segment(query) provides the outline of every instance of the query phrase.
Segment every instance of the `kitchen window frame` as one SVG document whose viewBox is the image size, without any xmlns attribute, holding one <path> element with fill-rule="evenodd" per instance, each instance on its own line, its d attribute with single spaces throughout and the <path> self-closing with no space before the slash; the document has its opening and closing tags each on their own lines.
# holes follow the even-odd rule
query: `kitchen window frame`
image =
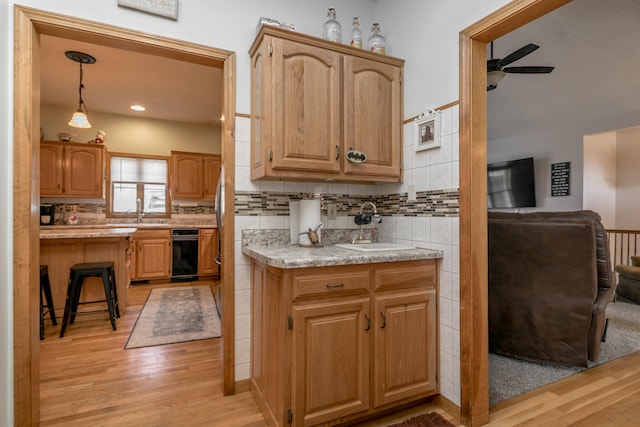
<svg viewBox="0 0 640 427">
<path fill-rule="evenodd" d="M 169 165 L 170 167 L 170 157 L 166 156 L 150 155 L 115 152 L 108 152 L 106 163 L 106 179 L 105 216 L 108 218 L 122 218 L 124 219 L 137 218 L 137 212 L 123 213 L 113 211 L 112 200 L 111 196 L 113 183 L 111 176 L 111 161 L 113 157 L 121 157 L 154 160 L 162 160 L 167 162 L 167 172 L 165 186 L 165 209 L 163 213 L 155 212 L 144 212 L 144 218 L 161 219 L 166 219 L 171 217 L 171 203 L 170 180 Z M 137 198 L 141 200 L 144 207 L 144 184 L 149 184 L 142 182 L 132 182 L 126 181 L 126 183 L 135 183 L 137 186 Z"/>
</svg>

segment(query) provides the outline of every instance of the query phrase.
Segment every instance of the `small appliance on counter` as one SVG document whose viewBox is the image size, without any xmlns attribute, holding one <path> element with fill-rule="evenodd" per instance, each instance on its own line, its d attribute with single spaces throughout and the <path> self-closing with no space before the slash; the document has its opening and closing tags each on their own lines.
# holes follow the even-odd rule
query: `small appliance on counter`
<svg viewBox="0 0 640 427">
<path fill-rule="evenodd" d="M 40 225 L 54 225 L 56 209 L 56 206 L 52 204 L 48 204 L 46 205 L 40 205 Z"/>
</svg>

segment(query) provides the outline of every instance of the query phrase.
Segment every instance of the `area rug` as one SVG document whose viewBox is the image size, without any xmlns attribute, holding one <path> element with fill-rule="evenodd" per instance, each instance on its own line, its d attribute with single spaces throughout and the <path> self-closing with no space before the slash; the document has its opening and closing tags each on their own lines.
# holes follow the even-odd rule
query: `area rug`
<svg viewBox="0 0 640 427">
<path fill-rule="evenodd" d="M 202 285 L 152 289 L 131 333 L 125 348 L 129 349 L 221 337 L 221 328 L 215 301 L 210 286 Z"/>
<path fill-rule="evenodd" d="M 406 419 L 399 423 L 394 424 L 388 427 L 456 427 L 448 421 L 437 412 L 430 412 L 432 413 L 423 414 L 419 415 Z"/>
<path fill-rule="evenodd" d="M 588 368 L 558 366 L 525 361 L 492 353 L 489 356 L 489 394 L 491 406 L 510 398 L 578 373 Z M 601 343 L 600 355 L 596 362 L 589 362 L 589 368 L 599 365 L 635 352 L 640 351 L 640 305 L 619 301 L 610 303 L 607 307 L 608 328 L 605 342 Z"/>
</svg>

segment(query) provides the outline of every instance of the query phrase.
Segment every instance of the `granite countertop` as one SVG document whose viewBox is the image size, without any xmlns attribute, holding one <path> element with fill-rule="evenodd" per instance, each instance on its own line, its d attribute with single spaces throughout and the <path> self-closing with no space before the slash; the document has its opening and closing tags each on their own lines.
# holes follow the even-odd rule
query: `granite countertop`
<svg viewBox="0 0 640 427">
<path fill-rule="evenodd" d="M 108 228 L 104 227 L 98 228 L 84 228 L 56 227 L 54 226 L 46 229 L 40 228 L 40 239 L 62 239 L 85 238 L 108 238 L 129 237 L 135 233 L 137 229 L 133 227 Z"/>
<path fill-rule="evenodd" d="M 283 239 L 283 233 L 279 230 L 243 230 L 242 253 L 268 266 L 285 269 L 328 266 L 390 262 L 432 259 L 440 259 L 444 256 L 442 250 L 419 248 L 408 250 L 381 252 L 363 252 L 337 247 L 334 243 L 345 242 L 344 238 L 339 236 L 333 236 L 324 239 L 325 243 L 320 247 L 304 247 L 289 244 L 289 233 L 287 229 L 284 233 L 287 239 Z M 335 241 L 336 237 L 340 240 Z"/>
</svg>

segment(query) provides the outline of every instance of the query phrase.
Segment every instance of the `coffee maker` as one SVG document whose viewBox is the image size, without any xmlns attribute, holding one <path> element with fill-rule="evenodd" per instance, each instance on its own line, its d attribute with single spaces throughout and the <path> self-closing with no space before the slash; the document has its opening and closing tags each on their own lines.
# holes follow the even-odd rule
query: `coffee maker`
<svg viewBox="0 0 640 427">
<path fill-rule="evenodd" d="M 52 204 L 48 204 L 46 205 L 40 205 L 40 225 L 54 225 L 55 218 L 56 206 Z"/>
</svg>

